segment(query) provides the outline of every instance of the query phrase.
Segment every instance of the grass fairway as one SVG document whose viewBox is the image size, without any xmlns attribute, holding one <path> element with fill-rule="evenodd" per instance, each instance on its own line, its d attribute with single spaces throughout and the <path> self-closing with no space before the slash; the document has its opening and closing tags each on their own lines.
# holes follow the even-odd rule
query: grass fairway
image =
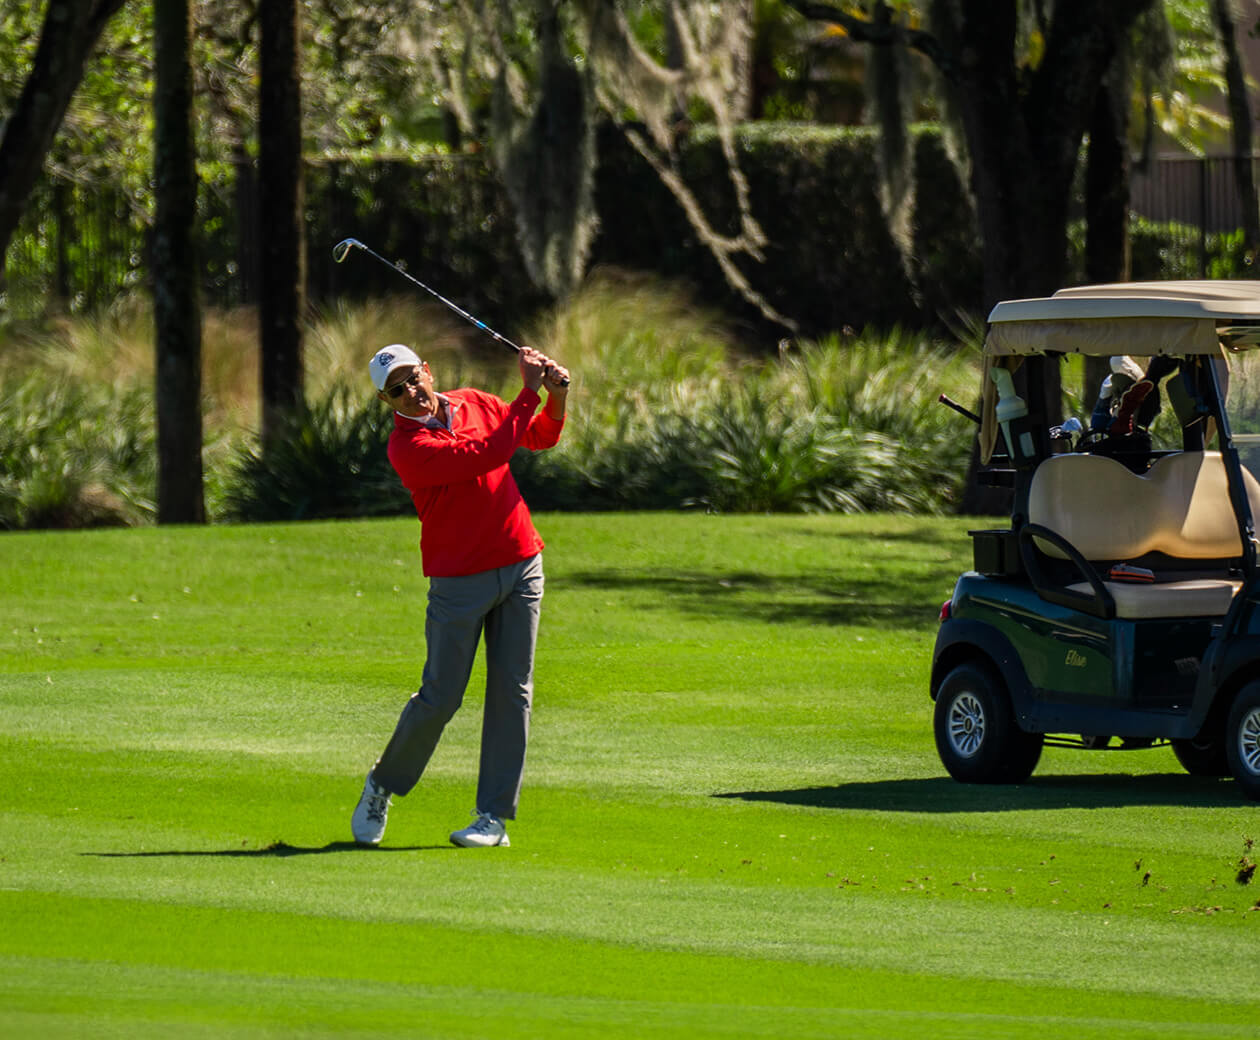
<svg viewBox="0 0 1260 1040">
<path fill-rule="evenodd" d="M 589 1037 L 1255 1037 L 1260 1008 L 1260 886 L 1235 880 L 1260 818 L 1230 783 L 1187 777 L 1167 749 L 1108 754 L 1048 749 L 1030 783 L 1018 787 L 968 788 L 946 779 L 932 747 L 927 678 L 938 607 L 971 557 L 965 521 L 905 518 L 546 515 L 547 581 L 530 760 L 511 849 L 455 850 L 445 840 L 472 809 L 480 719 L 479 674 L 420 787 L 395 803 L 383 847 L 364 851 L 349 844 L 349 812 L 421 669 L 424 598 L 414 520 L 0 536 L 0 1035 L 52 1037 Z"/>
</svg>

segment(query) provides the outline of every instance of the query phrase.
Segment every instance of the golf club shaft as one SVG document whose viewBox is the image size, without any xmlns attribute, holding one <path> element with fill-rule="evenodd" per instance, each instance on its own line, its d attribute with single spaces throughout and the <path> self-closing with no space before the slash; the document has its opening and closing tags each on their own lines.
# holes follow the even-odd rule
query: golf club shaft
<svg viewBox="0 0 1260 1040">
<path fill-rule="evenodd" d="M 982 421 L 980 416 L 951 399 L 946 395 L 942 393 L 938 399 L 939 402 L 949 407 L 979 425 L 981 425 Z"/>
<path fill-rule="evenodd" d="M 333 250 L 334 261 L 340 263 L 344 261 L 352 249 L 360 249 L 392 269 L 412 283 L 432 296 L 455 313 L 494 339 L 519 354 L 521 347 L 494 330 L 459 306 L 413 276 L 397 263 L 390 261 L 357 239 L 347 238 L 338 243 Z M 560 381 L 561 386 L 568 386 L 568 379 Z"/>
</svg>

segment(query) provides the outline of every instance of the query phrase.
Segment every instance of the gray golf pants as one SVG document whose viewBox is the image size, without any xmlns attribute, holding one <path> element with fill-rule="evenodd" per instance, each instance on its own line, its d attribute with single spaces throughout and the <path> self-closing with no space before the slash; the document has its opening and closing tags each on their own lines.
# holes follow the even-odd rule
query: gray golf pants
<svg viewBox="0 0 1260 1040">
<path fill-rule="evenodd" d="M 476 810 L 514 820 L 519 799 L 532 706 L 534 654 L 544 582 L 541 553 L 520 563 L 468 576 L 431 578 L 425 628 L 427 651 L 421 686 L 403 709 L 391 739 L 373 770 L 374 781 L 394 794 L 406 795 L 420 779 L 446 726 L 461 704 L 484 629 L 486 652 L 486 686 Z"/>
</svg>

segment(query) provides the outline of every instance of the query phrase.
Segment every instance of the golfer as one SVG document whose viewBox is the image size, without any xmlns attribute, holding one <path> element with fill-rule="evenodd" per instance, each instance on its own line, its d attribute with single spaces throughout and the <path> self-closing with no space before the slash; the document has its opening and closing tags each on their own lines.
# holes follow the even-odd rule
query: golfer
<svg viewBox="0 0 1260 1040">
<path fill-rule="evenodd" d="M 395 426 L 388 443 L 388 457 L 413 499 L 421 524 L 422 571 L 430 580 L 425 627 L 427 654 L 420 687 L 405 706 L 384 752 L 367 775 L 362 795 L 351 819 L 355 842 L 375 846 L 383 837 L 391 795 L 407 795 L 422 775 L 445 727 L 461 703 L 483 630 L 486 650 L 486 692 L 474 823 L 449 835 L 453 844 L 466 847 L 509 846 L 505 821 L 516 818 L 532 705 L 534 652 L 544 582 L 540 538 L 507 464 L 518 446 L 538 451 L 556 445 L 564 424 L 569 372 L 536 350 L 522 347 L 518 355 L 523 387 L 512 403 L 472 388 L 438 393 L 429 366 L 405 345 L 391 345 L 374 354 L 368 366 L 380 399 L 395 410 Z M 539 412 L 542 387 L 547 387 L 547 405 Z"/>
</svg>

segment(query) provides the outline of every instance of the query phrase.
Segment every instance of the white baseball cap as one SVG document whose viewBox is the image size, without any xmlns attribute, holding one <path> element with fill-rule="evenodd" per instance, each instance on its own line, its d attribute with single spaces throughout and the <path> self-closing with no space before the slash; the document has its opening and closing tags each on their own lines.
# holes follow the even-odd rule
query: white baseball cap
<svg viewBox="0 0 1260 1040">
<path fill-rule="evenodd" d="M 419 367 L 422 363 L 418 355 L 408 347 L 402 344 L 392 344 L 378 351 L 369 361 L 369 369 L 374 384 L 378 391 L 383 391 L 387 382 L 389 374 L 395 369 L 401 367 Z"/>
</svg>

